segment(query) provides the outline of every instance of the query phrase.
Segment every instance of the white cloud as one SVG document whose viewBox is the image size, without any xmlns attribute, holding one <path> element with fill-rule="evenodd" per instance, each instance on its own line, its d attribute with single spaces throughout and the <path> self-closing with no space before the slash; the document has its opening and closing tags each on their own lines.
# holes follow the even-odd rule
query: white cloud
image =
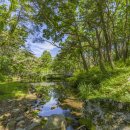
<svg viewBox="0 0 130 130">
<path fill-rule="evenodd" d="M 51 44 L 47 42 L 44 43 L 35 43 L 35 45 L 37 48 L 50 51 L 54 49 L 55 48 L 57 48 Z"/>
<path fill-rule="evenodd" d="M 54 46 L 51 44 L 47 42 L 39 43 L 33 43 L 28 41 L 27 44 L 31 50 L 35 55 L 39 57 L 40 56 L 42 56 L 40 55 L 44 52 L 43 51 L 47 50 L 51 52 L 51 50 L 52 52 L 54 48 L 55 50 L 56 46 Z"/>
</svg>

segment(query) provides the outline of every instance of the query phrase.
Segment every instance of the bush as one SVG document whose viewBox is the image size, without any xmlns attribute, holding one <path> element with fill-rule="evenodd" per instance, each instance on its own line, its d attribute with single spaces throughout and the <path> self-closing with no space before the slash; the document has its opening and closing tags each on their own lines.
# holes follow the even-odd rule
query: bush
<svg viewBox="0 0 130 130">
<path fill-rule="evenodd" d="M 93 88 L 93 84 L 87 84 L 83 82 L 81 82 L 78 86 L 80 93 L 82 98 L 85 98 L 92 94 Z"/>
<path fill-rule="evenodd" d="M 82 71 L 74 73 L 73 77 L 69 78 L 68 80 L 71 84 L 73 87 L 78 87 L 80 83 L 87 84 L 85 85 L 90 85 L 94 88 L 97 89 L 102 81 L 106 79 L 112 75 L 109 73 L 105 73 L 107 74 L 102 73 L 99 69 L 95 68 L 92 69 L 88 72 L 84 72 Z"/>
<path fill-rule="evenodd" d="M 0 73 L 0 81 L 3 82 L 6 80 L 6 77 Z"/>
<path fill-rule="evenodd" d="M 92 69 L 88 72 L 81 72 L 75 73 L 73 77 L 69 78 L 69 80 L 74 88 L 76 89 L 74 90 L 79 90 L 80 95 L 81 97 L 86 99 L 87 98 L 91 99 L 92 98 L 110 98 L 116 100 L 129 101 L 130 97 L 129 95 L 130 93 L 129 84 L 130 86 L 130 80 L 129 82 L 130 76 L 130 67 L 123 66 L 122 68 L 116 68 L 113 70 L 108 69 L 108 71 L 107 73 L 103 73 L 99 70 L 95 68 Z M 126 98 L 127 95 L 127 100 Z"/>
</svg>

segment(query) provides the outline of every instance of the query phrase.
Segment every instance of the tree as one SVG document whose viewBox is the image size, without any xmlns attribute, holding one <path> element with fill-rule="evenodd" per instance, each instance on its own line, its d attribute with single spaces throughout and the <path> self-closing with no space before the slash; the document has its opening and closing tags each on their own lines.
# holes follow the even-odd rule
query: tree
<svg viewBox="0 0 130 130">
<path fill-rule="evenodd" d="M 42 62 L 41 64 L 43 65 L 40 65 L 44 68 L 49 68 L 51 64 L 52 60 L 52 57 L 49 51 L 44 51 L 40 58 Z"/>
</svg>

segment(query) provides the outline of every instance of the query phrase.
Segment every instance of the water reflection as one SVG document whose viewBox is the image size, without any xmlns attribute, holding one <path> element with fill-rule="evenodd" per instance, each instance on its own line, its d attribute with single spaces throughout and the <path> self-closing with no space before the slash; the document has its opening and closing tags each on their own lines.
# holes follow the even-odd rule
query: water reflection
<svg viewBox="0 0 130 130">
<path fill-rule="evenodd" d="M 56 114 L 60 114 L 66 116 L 70 115 L 70 110 L 69 109 L 65 110 L 58 106 L 58 99 L 57 99 L 53 97 L 51 97 L 50 101 L 43 105 L 41 107 L 40 111 L 38 115 L 42 117 L 46 117 Z"/>
<path fill-rule="evenodd" d="M 43 90 L 46 85 L 46 87 L 48 86 L 49 88 L 48 95 L 50 99 L 49 101 L 45 102 L 45 104 L 40 103 L 42 102 L 42 99 L 38 100 L 37 101 L 35 104 L 34 109 L 36 110 L 40 110 L 40 113 L 39 111 L 38 116 L 43 117 L 48 117 L 52 115 L 58 114 L 59 115 L 63 115 L 68 118 L 68 117 L 71 118 L 71 121 L 72 119 L 74 124 L 75 122 L 76 120 L 75 119 L 71 114 L 71 110 L 69 108 L 65 109 L 60 106 L 60 101 L 58 101 L 62 99 L 60 98 L 65 98 L 66 96 L 66 94 L 64 90 L 63 92 L 63 87 L 64 86 L 58 86 L 60 87 L 58 88 L 62 88 L 62 89 L 58 89 L 57 88 L 57 83 L 51 83 L 45 82 L 47 83 L 33 83 L 32 85 L 35 87 L 39 86 L 43 86 Z M 73 124 L 72 124 L 68 126 L 67 129 L 68 130 L 74 130 L 73 125 Z M 43 99 L 44 101 L 47 99 Z M 59 85 L 59 82 L 58 84 Z M 51 86 L 53 87 L 50 87 Z"/>
</svg>

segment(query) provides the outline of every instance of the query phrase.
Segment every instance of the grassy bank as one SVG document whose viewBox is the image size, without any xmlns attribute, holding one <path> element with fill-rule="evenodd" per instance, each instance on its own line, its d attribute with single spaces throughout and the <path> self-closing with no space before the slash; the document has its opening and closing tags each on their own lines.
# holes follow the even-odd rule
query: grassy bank
<svg viewBox="0 0 130 130">
<path fill-rule="evenodd" d="M 69 79 L 69 80 L 73 85 L 73 86 L 78 88 L 81 98 L 86 99 L 104 98 L 108 98 L 119 101 L 126 102 L 130 102 L 130 66 L 121 66 L 123 67 L 116 68 L 112 71 L 108 70 L 108 72 L 107 73 L 103 73 L 99 70 L 95 68 L 90 70 L 89 72 L 81 72 L 74 75 L 75 76 Z"/>
<path fill-rule="evenodd" d="M 21 98 L 26 96 L 28 91 L 28 85 L 24 83 L 16 82 L 6 83 L 8 82 L 3 82 L 1 83 L 0 84 L 0 100 L 4 100 L 14 98 Z"/>
</svg>

